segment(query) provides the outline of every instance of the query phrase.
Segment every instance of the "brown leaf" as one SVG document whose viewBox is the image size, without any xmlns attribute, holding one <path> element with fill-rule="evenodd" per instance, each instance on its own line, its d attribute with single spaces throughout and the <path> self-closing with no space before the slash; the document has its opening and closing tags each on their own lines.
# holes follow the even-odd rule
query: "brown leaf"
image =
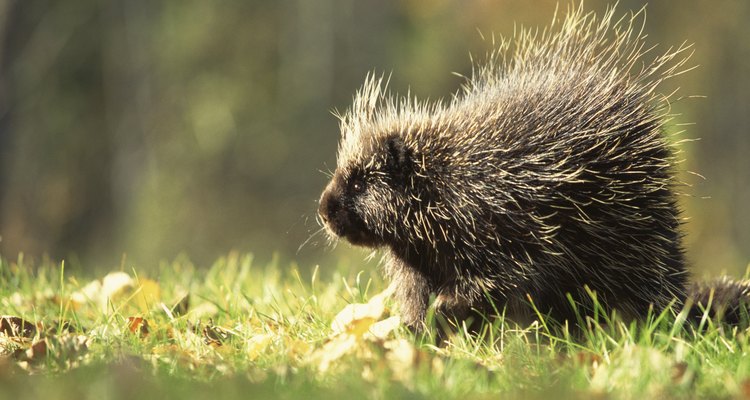
<svg viewBox="0 0 750 400">
<path fill-rule="evenodd" d="M 64 320 L 62 321 L 56 320 L 49 324 L 45 323 L 44 321 L 40 321 L 37 325 L 37 329 L 43 336 L 48 335 L 53 335 L 65 333 L 70 334 L 77 332 L 77 328 L 72 325 L 70 321 Z"/>
<path fill-rule="evenodd" d="M 87 352 L 91 341 L 91 337 L 84 335 L 64 334 L 59 336 L 49 337 L 47 339 L 48 345 L 49 343 L 57 355 L 64 355 L 68 357 L 75 355 L 79 355 Z"/>
<path fill-rule="evenodd" d="M 0 316 L 0 332 L 9 337 L 16 337 L 31 338 L 36 335 L 37 330 L 34 324 L 19 317 L 11 316 Z"/>
<path fill-rule="evenodd" d="M 602 363 L 602 359 L 600 355 L 588 352 L 581 351 L 575 354 L 575 358 L 578 364 L 589 367 L 595 368 Z"/>
<path fill-rule="evenodd" d="M 10 380 L 13 376 L 22 371 L 14 360 L 10 357 L 3 355 L 0 358 L 0 380 L 5 382 Z"/>
<path fill-rule="evenodd" d="M 148 321 L 141 317 L 128 317 L 128 327 L 131 333 L 139 335 L 142 338 L 147 337 L 150 331 Z"/>
<path fill-rule="evenodd" d="M 29 348 L 16 350 L 13 355 L 19 361 L 25 361 L 31 363 L 35 363 L 40 361 L 46 358 L 48 353 L 48 346 L 47 339 L 43 339 L 33 343 Z"/>
<path fill-rule="evenodd" d="M 688 364 L 685 362 L 676 362 L 672 367 L 672 380 L 675 384 L 681 382 L 685 375 L 688 370 Z"/>
<path fill-rule="evenodd" d="M 202 333 L 205 343 L 211 346 L 217 347 L 222 345 L 226 341 L 236 334 L 230 330 L 219 326 L 214 325 L 210 319 L 209 322 L 202 330 Z"/>
<path fill-rule="evenodd" d="M 750 399 L 750 379 L 745 379 L 740 383 L 741 397 L 741 398 L 746 399 Z"/>
</svg>

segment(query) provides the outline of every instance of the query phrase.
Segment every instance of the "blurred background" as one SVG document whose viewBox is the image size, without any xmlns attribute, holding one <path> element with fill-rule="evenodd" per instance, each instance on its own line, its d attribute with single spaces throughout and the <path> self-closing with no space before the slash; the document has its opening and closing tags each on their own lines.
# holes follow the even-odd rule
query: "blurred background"
<svg viewBox="0 0 750 400">
<path fill-rule="evenodd" d="M 544 26 L 550 22 L 558 1 L 496 0 L 416 0 L 398 1 L 298 0 L 220 1 L 186 0 L 0 0 L 0 254 L 13 260 L 21 251 L 28 257 L 64 258 L 89 268 L 109 268 L 119 265 L 123 256 L 141 268 L 184 254 L 202 265 L 231 250 L 254 253 L 259 260 L 297 261 L 302 266 L 326 265 L 345 256 L 360 263 L 367 253 L 342 243 L 329 249 L 315 221 L 316 201 L 327 180 L 323 171 L 334 169 L 338 126 L 332 110 L 345 110 L 368 71 L 391 73 L 391 90 L 433 99 L 448 98 L 463 81 L 452 73 L 470 74 L 469 53 L 481 58 L 490 47 L 480 34 L 511 36 L 515 25 Z M 699 67 L 667 84 L 665 92 L 680 85 L 682 95 L 704 96 L 675 103 L 676 122 L 691 125 L 674 127 L 674 131 L 686 130 L 675 139 L 701 139 L 683 144 L 682 179 L 692 185 L 680 199 L 687 221 L 685 246 L 695 275 L 742 274 L 750 261 L 750 6 L 747 0 L 658 2 L 648 5 L 646 31 L 661 52 L 685 42 L 694 43 L 693 64 Z M 644 1 L 619 1 L 619 14 L 643 7 Z M 606 1 L 586 0 L 586 8 L 601 13 L 606 9 Z M 696 171 L 703 179 L 684 171 Z"/>
</svg>

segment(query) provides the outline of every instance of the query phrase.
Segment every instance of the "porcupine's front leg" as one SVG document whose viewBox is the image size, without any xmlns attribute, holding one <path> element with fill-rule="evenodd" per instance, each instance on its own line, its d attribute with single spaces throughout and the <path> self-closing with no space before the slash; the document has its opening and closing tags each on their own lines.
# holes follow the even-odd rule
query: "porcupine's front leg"
<svg viewBox="0 0 750 400">
<path fill-rule="evenodd" d="M 430 290 L 428 281 L 424 274 L 410 266 L 398 258 L 393 257 L 386 263 L 386 274 L 394 288 L 394 296 L 400 307 L 402 322 L 414 330 L 419 331 L 423 329 L 429 301 Z"/>
</svg>

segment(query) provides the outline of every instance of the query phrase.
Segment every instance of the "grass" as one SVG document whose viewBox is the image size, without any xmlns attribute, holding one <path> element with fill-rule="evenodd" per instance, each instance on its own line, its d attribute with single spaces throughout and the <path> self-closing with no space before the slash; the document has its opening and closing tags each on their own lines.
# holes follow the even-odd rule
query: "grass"
<svg viewBox="0 0 750 400">
<path fill-rule="evenodd" d="M 573 335 L 543 319 L 529 327 L 518 327 L 497 319 L 473 336 L 460 331 L 443 346 L 434 346 L 433 331 L 418 336 L 393 323 L 391 304 L 375 295 L 385 288 L 376 273 L 358 273 L 342 266 L 337 272 L 301 274 L 295 267 L 254 266 L 250 255 L 231 254 L 208 268 L 197 268 L 184 259 L 163 265 L 150 274 L 128 269 L 100 280 L 72 275 L 61 262 L 32 266 L 21 260 L 0 262 L 0 314 L 4 315 L 0 338 L 0 398 L 86 399 L 175 398 L 347 398 L 551 398 L 727 398 L 750 397 L 750 359 L 747 355 L 749 341 L 746 331 L 716 327 L 709 320 L 700 332 L 683 326 L 670 315 L 656 316 L 646 323 L 628 324 L 613 320 L 603 324 L 590 323 L 583 333 Z M 347 316 L 348 304 L 359 304 L 358 313 Z M 18 328 L 23 319 L 26 331 Z"/>
</svg>

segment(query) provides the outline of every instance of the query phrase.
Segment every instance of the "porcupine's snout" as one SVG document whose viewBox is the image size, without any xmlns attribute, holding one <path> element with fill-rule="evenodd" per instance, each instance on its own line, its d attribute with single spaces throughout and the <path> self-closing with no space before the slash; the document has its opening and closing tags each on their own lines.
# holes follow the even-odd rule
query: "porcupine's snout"
<svg viewBox="0 0 750 400">
<path fill-rule="evenodd" d="M 318 212 L 325 228 L 332 236 L 345 239 L 354 245 L 369 247 L 377 247 L 383 244 L 382 239 L 369 228 L 358 210 L 354 196 L 343 178 L 336 175 L 324 190 L 319 201 Z"/>
<path fill-rule="evenodd" d="M 334 178 L 326 187 L 321 196 L 319 203 L 318 212 L 327 231 L 335 237 L 350 238 L 356 231 L 358 218 L 350 200 L 348 200 L 345 191 L 345 185 L 340 184 L 339 179 Z"/>
<path fill-rule="evenodd" d="M 333 228 L 331 222 L 335 217 L 337 213 L 341 213 L 342 209 L 340 201 L 334 193 L 333 182 L 331 182 L 324 190 L 319 200 L 318 213 L 325 227 L 329 230 L 339 235 Z"/>
</svg>

